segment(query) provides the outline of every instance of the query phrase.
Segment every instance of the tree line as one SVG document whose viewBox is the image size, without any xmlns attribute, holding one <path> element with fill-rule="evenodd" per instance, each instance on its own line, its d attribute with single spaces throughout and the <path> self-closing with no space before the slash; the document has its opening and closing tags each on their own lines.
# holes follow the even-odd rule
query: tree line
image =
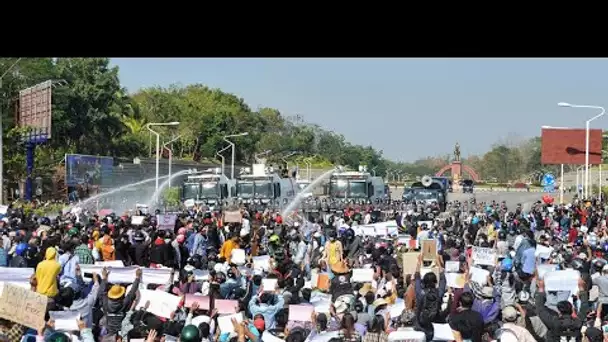
<svg viewBox="0 0 608 342">
<path fill-rule="evenodd" d="M 145 127 L 147 123 L 180 121 L 177 127 L 156 127 L 165 142 L 179 136 L 172 146 L 175 158 L 198 161 L 217 160 L 216 153 L 227 145 L 223 137 L 248 131 L 248 135 L 232 138 L 236 145 L 236 159 L 243 164 L 253 163 L 256 155 L 267 150 L 269 162 L 278 162 L 285 156 L 296 153 L 290 158 L 295 161 L 307 159 L 316 167 L 343 165 L 355 169 L 360 165 L 365 165 L 377 175 L 403 179 L 434 173 L 451 160 L 450 156 L 430 157 L 410 163 L 398 163 L 385 158 L 381 150 L 351 143 L 341 134 L 327 130 L 316 124 L 306 122 L 299 116 L 287 116 L 272 108 L 251 108 L 241 97 L 200 84 L 146 88 L 130 95 L 121 84 L 117 67 L 112 67 L 109 58 L 25 58 L 1 81 L 0 96 L 4 134 L 5 178 L 10 182 L 22 181 L 25 176 L 25 150 L 20 135 L 23 129 L 16 127 L 14 119 L 19 90 L 49 79 L 66 81 L 53 90 L 52 140 L 36 149 L 36 176 L 49 178 L 63 176 L 61 164 L 66 153 L 73 153 L 130 158 L 151 156 L 150 132 Z M 500 181 L 519 179 L 544 169 L 540 164 L 540 138 L 535 138 L 517 145 L 498 144 L 483 156 L 474 156 L 463 160 L 485 178 Z M 16 61 L 12 58 L 0 58 L 0 75 Z M 452 147 L 452 141 L 445 144 Z"/>
</svg>

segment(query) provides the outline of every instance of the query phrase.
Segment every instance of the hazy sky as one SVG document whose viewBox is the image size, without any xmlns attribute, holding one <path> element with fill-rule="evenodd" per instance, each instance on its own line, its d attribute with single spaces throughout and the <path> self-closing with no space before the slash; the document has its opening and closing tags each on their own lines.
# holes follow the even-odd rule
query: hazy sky
<svg viewBox="0 0 608 342">
<path fill-rule="evenodd" d="M 495 143 L 510 136 L 525 138 L 540 135 L 540 126 L 584 127 L 584 121 L 598 113 L 591 109 L 559 108 L 556 104 L 561 101 L 577 104 L 608 105 L 608 60 L 602 59 L 132 59 L 116 58 L 112 62 L 120 68 L 121 81 L 132 93 L 143 87 L 159 85 L 202 83 L 242 97 L 254 109 L 261 107 L 276 108 L 286 115 L 300 114 L 305 120 L 342 134 L 351 142 L 366 145 L 370 144 L 394 160 L 411 161 L 425 156 L 451 153 L 455 142 L 459 141 L 463 155 L 484 153 Z M 593 123 L 596 128 L 608 128 L 608 116 Z"/>
</svg>

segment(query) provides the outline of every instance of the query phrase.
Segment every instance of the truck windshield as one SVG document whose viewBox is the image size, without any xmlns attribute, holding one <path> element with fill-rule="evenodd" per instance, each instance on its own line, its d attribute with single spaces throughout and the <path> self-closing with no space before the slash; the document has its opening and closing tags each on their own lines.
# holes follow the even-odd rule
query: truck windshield
<svg viewBox="0 0 608 342">
<path fill-rule="evenodd" d="M 200 187 L 198 183 L 188 183 L 183 185 L 183 198 L 186 199 L 198 199 L 200 194 Z"/>
<path fill-rule="evenodd" d="M 239 181 L 236 186 L 236 190 L 239 197 L 244 198 L 252 198 L 254 193 L 254 186 L 253 182 L 243 182 Z"/>
<path fill-rule="evenodd" d="M 437 190 L 417 189 L 413 189 L 412 192 L 413 196 L 411 197 L 415 200 L 434 200 L 438 199 L 439 195 Z"/>
<path fill-rule="evenodd" d="M 258 198 L 273 198 L 273 190 L 272 183 L 269 181 L 254 181 L 255 189 L 255 197 Z"/>
<path fill-rule="evenodd" d="M 364 181 L 357 181 L 342 179 L 334 179 L 330 181 L 330 196 L 337 198 L 368 198 L 367 189 L 367 183 Z"/>
<path fill-rule="evenodd" d="M 349 191 L 349 197 L 354 198 L 366 198 L 368 197 L 367 190 L 367 183 L 364 181 L 349 181 L 350 188 Z"/>
<path fill-rule="evenodd" d="M 217 198 L 219 197 L 218 184 L 217 182 L 206 182 L 201 184 L 201 198 Z"/>
</svg>

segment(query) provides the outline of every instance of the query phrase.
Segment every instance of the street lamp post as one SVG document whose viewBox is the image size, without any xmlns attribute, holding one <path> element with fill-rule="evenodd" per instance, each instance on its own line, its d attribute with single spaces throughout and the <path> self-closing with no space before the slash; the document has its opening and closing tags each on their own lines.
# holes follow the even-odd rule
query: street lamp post
<svg viewBox="0 0 608 342">
<path fill-rule="evenodd" d="M 172 150 L 167 146 L 181 138 L 181 135 L 179 135 L 168 142 L 167 142 L 163 144 L 163 149 L 165 149 L 169 152 L 168 169 L 168 186 L 170 189 L 171 185 L 172 163 L 172 157 L 173 153 Z"/>
<path fill-rule="evenodd" d="M 590 133 L 590 123 L 595 120 L 599 118 L 605 114 L 605 110 L 603 106 L 581 105 L 577 105 L 561 102 L 557 105 L 561 107 L 580 108 L 588 108 L 602 110 L 599 114 L 586 121 L 586 130 L 585 153 L 585 167 L 584 188 L 584 192 L 583 197 L 586 199 L 589 193 L 589 155 Z"/>
<path fill-rule="evenodd" d="M 230 144 L 232 152 L 231 169 L 231 179 L 234 179 L 235 158 L 235 144 L 231 141 L 228 140 L 228 138 L 235 137 L 245 136 L 249 134 L 248 132 L 245 132 L 236 134 L 230 135 L 228 135 L 223 138 L 223 140 Z"/>
<path fill-rule="evenodd" d="M 2 104 L 0 104 L 0 205 L 3 204 L 4 187 L 3 168 L 3 141 L 2 108 Z M 2 87 L 2 81 L 5 76 L 20 62 L 22 58 L 20 56 L 0 77 L 0 90 Z"/>
<path fill-rule="evenodd" d="M 222 165 L 221 163 L 221 171 L 224 176 L 225 174 L 225 158 L 221 153 L 225 151 L 232 146 L 230 144 L 222 149 L 217 151 L 215 155 L 221 158 Z"/>
<path fill-rule="evenodd" d="M 159 172 L 160 150 L 160 133 L 157 132 L 151 129 L 152 126 L 175 126 L 179 125 L 179 122 L 169 122 L 167 123 L 149 123 L 145 126 L 151 133 L 156 135 L 156 159 L 155 182 L 155 191 L 158 191 L 159 185 Z"/>
</svg>

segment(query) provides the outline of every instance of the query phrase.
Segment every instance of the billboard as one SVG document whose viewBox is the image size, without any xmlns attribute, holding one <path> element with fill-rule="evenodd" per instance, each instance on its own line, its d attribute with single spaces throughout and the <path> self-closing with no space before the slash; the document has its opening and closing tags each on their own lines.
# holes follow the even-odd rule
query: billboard
<svg viewBox="0 0 608 342">
<path fill-rule="evenodd" d="M 543 127 L 541 138 L 541 164 L 548 165 L 568 164 L 575 165 L 585 165 L 586 129 L 571 128 Z M 589 164 L 601 164 L 602 138 L 602 129 L 590 129 L 589 142 Z"/>
<path fill-rule="evenodd" d="M 19 99 L 18 122 L 20 127 L 32 127 L 31 139 L 38 140 L 43 143 L 46 139 L 51 139 L 52 98 L 52 81 L 50 80 L 25 89 L 19 92 Z"/>
<path fill-rule="evenodd" d="M 73 187 L 78 185 L 89 186 L 103 186 L 104 184 L 108 184 L 111 179 L 113 170 L 113 158 L 111 157 L 94 156 L 74 154 L 66 154 L 65 158 L 66 172 L 66 186 Z"/>
</svg>

